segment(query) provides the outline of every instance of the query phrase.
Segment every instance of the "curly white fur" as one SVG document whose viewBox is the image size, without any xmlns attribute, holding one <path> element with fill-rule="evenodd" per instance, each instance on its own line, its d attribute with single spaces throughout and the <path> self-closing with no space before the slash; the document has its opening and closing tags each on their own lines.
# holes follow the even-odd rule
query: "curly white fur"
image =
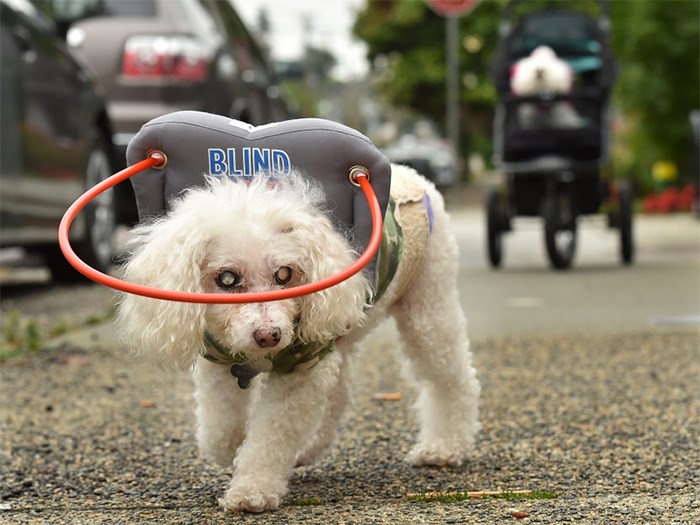
<svg viewBox="0 0 700 525">
<path fill-rule="evenodd" d="M 569 94 L 573 88 L 574 74 L 572 69 L 567 62 L 559 58 L 551 48 L 546 46 L 538 46 L 530 55 L 519 60 L 513 67 L 510 83 L 512 92 L 519 96 L 541 96 L 547 98 L 557 94 Z M 518 116 L 520 125 L 522 129 L 545 128 L 569 128 L 580 127 L 582 123 L 580 117 L 569 101 L 560 101 L 546 106 L 530 103 L 523 103 L 518 106 Z"/>
<path fill-rule="evenodd" d="M 511 90 L 518 95 L 537 95 L 543 92 L 556 93 L 569 93 L 572 87 L 573 75 L 571 67 L 564 61 L 558 58 L 555 52 L 547 46 L 539 46 L 530 55 L 518 61 L 514 66 L 511 79 Z"/>
<path fill-rule="evenodd" d="M 330 444 L 348 398 L 349 383 L 347 362 L 353 346 L 387 314 L 395 315 L 401 332 L 408 366 L 414 372 L 420 390 L 417 407 L 421 428 L 417 442 L 407 459 L 416 464 L 459 465 L 472 452 L 479 427 L 478 410 L 479 386 L 469 350 L 466 328 L 456 289 L 457 245 L 448 228 L 448 219 L 441 197 L 433 185 L 406 167 L 392 166 L 392 188 L 406 181 L 423 186 L 431 199 L 434 214 L 433 231 L 417 264 L 418 271 L 401 296 L 390 287 L 378 303 L 369 309 L 370 285 L 362 273 L 322 292 L 277 302 L 237 305 L 208 305 L 170 302 L 129 295 L 122 296 L 116 320 L 126 344 L 155 363 L 193 369 L 196 388 L 197 441 L 204 457 L 235 468 L 233 478 L 220 503 L 227 510 L 258 512 L 277 508 L 287 489 L 287 483 L 295 465 L 315 461 Z M 285 184 L 271 187 L 263 181 L 247 185 L 219 179 L 210 180 L 208 187 L 186 191 L 163 218 L 134 229 L 132 255 L 122 274 L 129 281 L 175 290 L 221 292 L 221 271 L 233 271 L 239 282 L 230 292 L 269 290 L 313 281 L 332 275 L 350 264 L 356 255 L 343 234 L 338 232 L 326 215 L 323 191 L 296 174 Z M 307 342 L 329 342 L 338 338 L 337 349 L 313 367 L 287 374 L 259 374 L 246 391 L 239 388 L 228 368 L 201 358 L 205 330 L 229 347 L 254 358 L 263 345 L 255 334 L 262 331 L 280 336 L 265 339 L 264 352 L 283 350 L 295 336 Z M 290 282 L 280 283 L 278 272 L 283 266 L 292 270 Z"/>
</svg>

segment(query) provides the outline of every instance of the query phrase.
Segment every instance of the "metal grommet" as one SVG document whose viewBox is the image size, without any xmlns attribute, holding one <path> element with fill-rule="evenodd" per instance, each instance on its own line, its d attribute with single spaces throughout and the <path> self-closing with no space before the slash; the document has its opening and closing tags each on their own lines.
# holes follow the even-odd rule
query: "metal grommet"
<svg viewBox="0 0 700 525">
<path fill-rule="evenodd" d="M 148 150 L 147 157 L 158 159 L 160 159 L 159 163 L 152 166 L 153 169 L 161 170 L 165 168 L 168 163 L 168 159 L 166 155 L 162 151 L 153 149 L 155 150 Z"/>
<path fill-rule="evenodd" d="M 351 184 L 357 187 L 361 187 L 357 179 L 360 175 L 366 177 L 369 182 L 370 178 L 370 174 L 369 170 L 365 167 L 360 165 L 356 165 L 350 168 L 348 176 Z"/>
</svg>

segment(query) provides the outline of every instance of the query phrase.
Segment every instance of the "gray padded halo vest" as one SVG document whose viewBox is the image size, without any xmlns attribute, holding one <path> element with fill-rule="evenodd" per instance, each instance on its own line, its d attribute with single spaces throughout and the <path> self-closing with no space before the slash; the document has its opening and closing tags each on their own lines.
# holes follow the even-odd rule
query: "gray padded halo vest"
<svg viewBox="0 0 700 525">
<path fill-rule="evenodd" d="M 296 119 L 255 127 L 227 117 L 194 111 L 180 111 L 156 118 L 145 124 L 129 143 L 127 151 L 127 163 L 131 165 L 146 158 L 150 150 L 161 150 L 169 160 L 163 169 L 152 168 L 131 177 L 141 221 L 167 211 L 170 199 L 188 187 L 204 185 L 204 175 L 236 177 L 250 177 L 262 172 L 281 178 L 292 168 L 319 181 L 325 190 L 334 221 L 341 231 L 349 233 L 349 239 L 358 251 L 363 251 L 371 235 L 371 218 L 369 208 L 362 191 L 349 182 L 348 173 L 353 166 L 360 165 L 369 170 L 371 183 L 384 214 L 388 205 L 391 171 L 389 161 L 365 136 L 351 128 L 328 120 L 313 118 Z M 374 262 L 368 270 L 374 283 Z"/>
</svg>

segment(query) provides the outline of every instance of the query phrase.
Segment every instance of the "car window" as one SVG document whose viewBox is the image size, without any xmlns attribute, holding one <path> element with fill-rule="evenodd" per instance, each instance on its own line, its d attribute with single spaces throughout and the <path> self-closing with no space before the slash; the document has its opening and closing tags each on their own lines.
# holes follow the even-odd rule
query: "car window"
<svg viewBox="0 0 700 525">
<path fill-rule="evenodd" d="M 157 10 L 155 0 L 104 0 L 104 15 L 112 17 L 152 17 L 156 16 Z"/>
<path fill-rule="evenodd" d="M 27 0 L 5 0 L 5 3 L 9 5 L 14 11 L 20 12 L 30 17 L 37 17 L 37 11 L 33 5 Z"/>
<path fill-rule="evenodd" d="M 180 5 L 183 16 L 187 17 L 188 22 L 194 30 L 203 36 L 206 35 L 211 38 L 216 36 L 216 40 L 220 40 L 221 36 L 218 31 L 215 18 L 216 14 L 211 11 L 208 7 L 198 0 L 181 0 Z"/>
<path fill-rule="evenodd" d="M 102 17 L 154 17 L 157 13 L 157 0 L 31 0 L 49 17 L 64 23 L 70 23 L 83 19 L 97 16 Z M 10 0 L 14 2 L 20 2 L 25 0 Z"/>
<path fill-rule="evenodd" d="M 267 62 L 260 49 L 242 21 L 231 5 L 226 1 L 218 0 L 213 3 L 217 7 L 221 22 L 226 28 L 226 32 L 232 39 L 231 43 L 236 51 L 238 63 L 245 69 L 256 67 L 264 71 L 268 72 Z"/>
<path fill-rule="evenodd" d="M 52 26 L 48 19 L 31 3 L 27 0 L 3 0 L 7 5 L 25 19 L 34 25 L 46 30 L 51 30 Z"/>
</svg>

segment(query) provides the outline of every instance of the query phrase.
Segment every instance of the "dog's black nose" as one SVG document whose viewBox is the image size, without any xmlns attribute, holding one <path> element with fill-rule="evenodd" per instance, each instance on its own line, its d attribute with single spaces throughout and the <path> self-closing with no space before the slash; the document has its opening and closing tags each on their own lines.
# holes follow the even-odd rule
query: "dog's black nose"
<svg viewBox="0 0 700 525">
<path fill-rule="evenodd" d="M 258 329 L 254 331 L 253 336 L 258 345 L 263 348 L 268 347 L 272 347 L 276 346 L 279 342 L 281 338 L 281 329 L 277 327 Z"/>
</svg>

